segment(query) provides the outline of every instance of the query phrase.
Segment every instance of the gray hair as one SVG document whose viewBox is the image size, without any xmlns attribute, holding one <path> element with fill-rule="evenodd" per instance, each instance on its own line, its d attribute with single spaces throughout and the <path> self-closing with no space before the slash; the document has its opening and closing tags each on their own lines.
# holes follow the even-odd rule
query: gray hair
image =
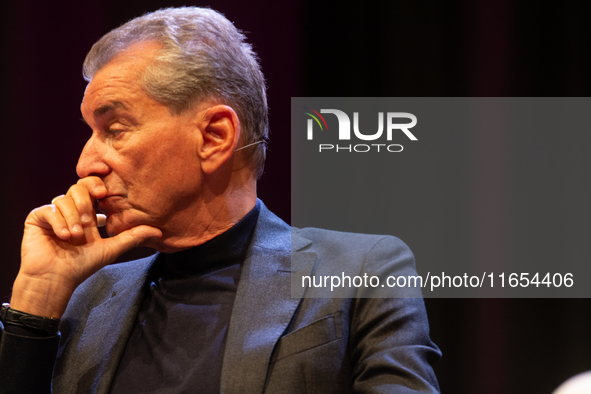
<svg viewBox="0 0 591 394">
<path fill-rule="evenodd" d="M 244 34 L 221 14 L 211 9 L 194 7 L 162 9 L 134 19 L 108 33 L 95 43 L 84 61 L 83 70 L 84 78 L 88 81 L 114 57 L 134 44 L 147 41 L 157 41 L 163 45 L 152 64 L 145 69 L 140 81 L 143 90 L 152 98 L 165 104 L 173 115 L 179 115 L 201 100 L 214 98 L 236 110 L 241 125 L 242 135 L 240 142 L 244 145 L 264 141 L 245 150 L 258 178 L 262 175 L 266 152 L 266 142 L 269 133 L 265 81 L 257 57 L 250 44 L 246 43 Z"/>
</svg>

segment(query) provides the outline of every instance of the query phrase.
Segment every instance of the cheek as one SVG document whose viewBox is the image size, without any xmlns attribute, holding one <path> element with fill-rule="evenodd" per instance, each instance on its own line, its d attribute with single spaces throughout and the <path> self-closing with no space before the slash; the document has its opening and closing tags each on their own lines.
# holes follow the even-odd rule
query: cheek
<svg viewBox="0 0 591 394">
<path fill-rule="evenodd" d="M 122 159 L 121 169 L 125 173 L 125 177 L 130 185 L 139 184 L 144 184 L 149 185 L 159 178 L 160 173 L 167 165 L 168 158 L 174 154 L 172 149 L 166 141 L 160 141 L 153 139 L 145 141 L 140 139 L 138 134 L 137 138 L 131 138 L 128 142 L 125 147 L 119 150 L 119 155 Z"/>
<path fill-rule="evenodd" d="M 118 151 L 118 155 L 126 163 L 121 166 L 121 176 L 128 185 L 129 196 L 136 201 L 144 201 L 151 204 L 158 202 L 165 203 L 164 199 L 170 198 L 179 193 L 186 195 L 188 189 L 195 188 L 195 180 L 197 179 L 200 167 L 198 157 L 193 144 L 192 134 L 187 131 L 186 125 L 179 121 L 175 123 L 163 122 L 158 123 L 149 128 L 130 135 L 123 148 Z"/>
<path fill-rule="evenodd" d="M 194 190 L 200 167 L 197 157 L 188 144 L 169 141 L 154 142 L 154 145 L 143 150 L 144 154 L 134 156 L 130 162 L 130 167 L 133 174 L 128 183 L 138 192 L 150 194 L 142 198 L 151 200 L 180 193 L 184 194 L 190 190 Z"/>
</svg>

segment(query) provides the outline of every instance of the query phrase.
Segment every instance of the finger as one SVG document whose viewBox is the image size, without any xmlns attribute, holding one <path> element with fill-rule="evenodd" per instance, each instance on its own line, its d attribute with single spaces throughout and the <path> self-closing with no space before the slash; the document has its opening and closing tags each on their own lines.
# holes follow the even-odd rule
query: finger
<svg viewBox="0 0 591 394">
<path fill-rule="evenodd" d="M 55 204 L 54 203 L 58 198 L 66 196 L 62 194 L 62 195 L 57 196 L 55 197 L 51 200 L 51 204 Z"/>
<path fill-rule="evenodd" d="M 86 226 L 83 229 L 83 236 L 70 239 L 71 244 L 75 246 L 79 246 L 94 242 L 102 238 L 97 228 L 106 225 L 106 215 L 100 214 L 94 215 L 96 225 Z"/>
<path fill-rule="evenodd" d="M 104 240 L 107 247 L 105 249 L 105 260 L 107 264 L 113 261 L 119 256 L 132 248 L 140 246 L 146 242 L 149 238 L 158 238 L 162 237 L 162 233 L 160 229 L 145 225 L 141 225 L 125 231 L 113 237 Z"/>
<path fill-rule="evenodd" d="M 43 228 L 48 230 L 52 230 L 55 234 L 55 235 L 64 240 L 69 239 L 71 235 L 65 220 L 54 204 L 40 207 L 32 211 L 27 218 L 24 225 L 31 225 Z"/>
<path fill-rule="evenodd" d="M 67 194 L 73 201 L 76 208 L 78 212 L 79 216 L 81 222 L 84 227 L 95 225 L 96 221 L 95 220 L 94 199 L 89 193 L 89 192 L 85 185 L 79 183 L 70 187 Z"/>
<path fill-rule="evenodd" d="M 90 176 L 85 178 L 78 180 L 77 185 L 83 186 L 87 190 L 90 195 L 96 199 L 104 198 L 107 194 L 107 189 L 102 179 L 98 177 L 94 176 Z"/>
<path fill-rule="evenodd" d="M 83 230 L 79 214 L 76 206 L 71 196 L 65 195 L 66 196 L 61 196 L 53 200 L 55 206 L 67 224 L 67 226 L 71 235 L 78 238 L 83 236 Z"/>
</svg>

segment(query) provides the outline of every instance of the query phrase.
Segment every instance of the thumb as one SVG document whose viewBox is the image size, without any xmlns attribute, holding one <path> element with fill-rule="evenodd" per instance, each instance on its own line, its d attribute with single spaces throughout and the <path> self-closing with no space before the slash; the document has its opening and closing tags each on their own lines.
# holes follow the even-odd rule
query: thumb
<svg viewBox="0 0 591 394">
<path fill-rule="evenodd" d="M 141 225 L 122 232 L 114 237 L 104 239 L 107 247 L 105 251 L 106 255 L 105 257 L 107 261 L 112 261 L 122 254 L 131 249 L 141 246 L 144 242 L 150 238 L 158 238 L 162 237 L 162 233 L 160 229 L 145 225 Z"/>
</svg>

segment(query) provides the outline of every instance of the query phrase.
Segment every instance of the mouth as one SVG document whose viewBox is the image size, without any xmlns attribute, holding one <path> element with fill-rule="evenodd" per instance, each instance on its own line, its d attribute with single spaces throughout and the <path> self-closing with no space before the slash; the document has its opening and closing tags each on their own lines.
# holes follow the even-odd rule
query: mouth
<svg viewBox="0 0 591 394">
<path fill-rule="evenodd" d="M 123 197 L 119 195 L 109 195 L 104 198 L 96 200 L 96 206 L 100 212 L 106 215 L 113 212 L 118 210 L 117 206 L 123 199 Z"/>
</svg>

